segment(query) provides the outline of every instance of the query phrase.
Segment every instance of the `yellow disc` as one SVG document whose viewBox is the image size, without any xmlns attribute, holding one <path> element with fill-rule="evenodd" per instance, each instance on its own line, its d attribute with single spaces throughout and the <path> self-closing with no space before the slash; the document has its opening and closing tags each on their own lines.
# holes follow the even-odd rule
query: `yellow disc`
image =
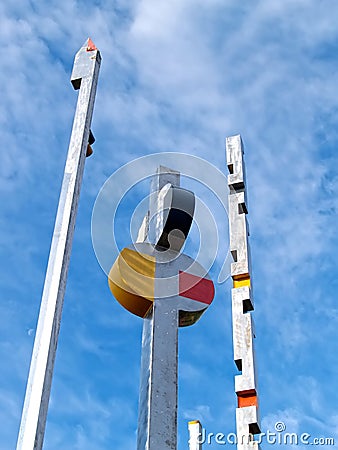
<svg viewBox="0 0 338 450">
<path fill-rule="evenodd" d="M 153 302 L 154 298 L 154 284 L 156 260 L 151 256 L 142 254 L 133 250 L 125 248 L 119 255 L 111 269 L 108 278 L 108 283 L 111 291 L 118 302 L 129 311 L 140 317 L 145 317 Z"/>
</svg>

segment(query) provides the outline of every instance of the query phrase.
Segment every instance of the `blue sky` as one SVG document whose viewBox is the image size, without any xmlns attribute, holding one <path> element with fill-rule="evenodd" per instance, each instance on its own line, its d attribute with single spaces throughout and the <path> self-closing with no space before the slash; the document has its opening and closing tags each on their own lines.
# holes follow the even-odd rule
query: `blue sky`
<svg viewBox="0 0 338 450">
<path fill-rule="evenodd" d="M 2 91 L 0 110 L 2 133 L 0 175 L 1 214 L 0 391 L 0 449 L 8 450 L 15 446 L 48 255 L 77 94 L 69 82 L 74 54 L 90 35 L 103 56 L 92 128 L 96 138 L 93 157 L 87 159 L 73 247 L 45 439 L 46 450 L 135 449 L 142 321 L 124 311 L 110 295 L 105 275 L 95 257 L 90 234 L 92 208 L 101 186 L 116 169 L 137 157 L 157 152 L 183 152 L 204 158 L 225 172 L 225 136 L 241 133 L 245 146 L 255 298 L 256 346 L 262 429 L 272 428 L 277 419 L 285 422 L 288 431 L 338 438 L 337 343 L 338 310 L 336 297 L 338 240 L 336 234 L 338 198 L 337 154 L 338 138 L 338 96 L 337 91 L 338 3 L 329 0 L 237 1 L 172 0 L 164 3 L 152 0 L 79 2 L 62 0 L 26 2 L 20 0 L 0 3 L 2 56 L 0 76 Z M 236 400 L 233 388 L 236 371 L 232 360 L 230 282 L 218 286 L 216 300 L 198 324 L 180 332 L 179 450 L 187 449 L 187 420 L 198 418 L 209 432 L 233 432 Z M 226 216 L 216 213 L 220 236 L 228 246 Z M 121 246 L 131 243 L 122 221 L 116 231 Z M 120 216 L 127 218 L 136 198 L 126 197 Z"/>
</svg>

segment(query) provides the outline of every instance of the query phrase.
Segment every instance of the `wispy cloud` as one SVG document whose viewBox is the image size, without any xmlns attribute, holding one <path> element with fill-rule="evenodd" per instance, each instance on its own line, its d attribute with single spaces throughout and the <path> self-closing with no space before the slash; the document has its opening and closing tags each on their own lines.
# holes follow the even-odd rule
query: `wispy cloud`
<svg viewBox="0 0 338 450">
<path fill-rule="evenodd" d="M 336 353 L 336 266 L 337 240 L 334 226 L 337 213 L 337 131 L 336 58 L 338 5 L 326 0 L 270 2 L 266 0 L 237 2 L 176 0 L 160 4 L 152 0 L 82 3 L 63 0 L 46 4 L 19 1 L 0 5 L 2 57 L 0 121 L 2 128 L 2 158 L 0 166 L 1 223 L 0 244 L 3 259 L 1 267 L 0 355 L 4 363 L 0 372 L 1 448 L 14 448 L 33 338 L 27 331 L 35 328 L 44 273 L 76 97 L 69 82 L 73 56 L 89 34 L 104 55 L 92 128 L 97 139 L 93 156 L 87 162 L 72 257 L 47 434 L 48 448 L 102 449 L 112 446 L 124 450 L 135 448 L 135 438 L 141 323 L 114 304 L 90 244 L 90 215 L 98 190 L 115 169 L 134 158 L 157 151 L 182 151 L 203 157 L 225 171 L 224 136 L 241 132 L 245 144 L 249 197 L 249 212 L 256 307 L 257 351 L 262 411 L 266 425 L 283 413 L 291 427 L 318 430 L 329 410 L 328 432 L 337 433 L 337 421 L 334 413 L 337 400 L 333 385 L 338 368 L 332 356 Z M 215 303 L 198 325 L 181 334 L 181 403 L 184 407 L 179 426 L 180 437 L 186 434 L 186 413 L 219 427 L 234 415 L 233 373 L 231 357 L 230 293 L 228 284 L 218 288 Z M 226 219 L 203 188 L 200 195 L 214 211 L 221 239 L 227 240 Z M 190 382 L 195 377 L 203 379 L 203 391 Z M 127 239 L 124 226 L 117 230 L 123 243 Z M 276 386 L 283 390 L 283 400 L 276 390 Z M 183 437 L 179 448 L 187 448 Z"/>
</svg>

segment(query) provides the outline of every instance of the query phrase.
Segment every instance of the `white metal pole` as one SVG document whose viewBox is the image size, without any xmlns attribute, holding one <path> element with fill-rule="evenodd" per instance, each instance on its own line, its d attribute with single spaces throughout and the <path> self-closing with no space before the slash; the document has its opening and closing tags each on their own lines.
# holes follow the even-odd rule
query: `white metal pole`
<svg viewBox="0 0 338 450">
<path fill-rule="evenodd" d="M 149 314 L 144 320 L 143 326 L 139 408 L 137 450 L 176 450 L 177 446 L 177 388 L 178 366 L 178 310 L 167 303 L 168 299 L 156 299 Z M 160 190 L 168 183 L 174 186 L 180 186 L 180 173 L 161 166 L 152 181 L 148 220 L 147 225 L 148 229 L 146 235 L 150 233 L 150 237 L 155 243 L 160 237 L 161 227 L 156 219 L 153 228 L 149 222 L 156 217 L 160 210 L 159 195 Z"/>
<path fill-rule="evenodd" d="M 189 450 L 202 450 L 202 428 L 201 423 L 197 420 L 192 421 L 188 422 L 189 438 Z"/>
<path fill-rule="evenodd" d="M 91 123 L 101 58 L 100 53 L 89 38 L 76 55 L 71 79 L 74 89 L 79 89 L 79 93 L 60 196 L 43 292 L 26 391 L 16 450 L 42 450 L 51 386 L 56 352 L 69 263 L 74 231 L 75 223 L 87 149 L 89 140 Z"/>
<path fill-rule="evenodd" d="M 249 231 L 246 215 L 248 211 L 246 198 L 245 173 L 243 154 L 244 153 L 240 134 L 226 138 L 226 150 L 227 166 L 229 171 L 228 184 L 230 189 L 229 198 L 229 219 L 230 249 L 233 259 L 231 266 L 231 275 L 233 280 L 232 299 L 232 314 L 234 358 L 239 374 L 235 376 L 235 390 L 237 395 L 238 405 L 236 411 L 237 450 L 259 449 L 259 444 L 253 440 L 253 435 L 260 433 L 260 429 L 258 409 L 257 383 L 255 367 L 254 340 L 254 328 L 251 313 L 254 309 L 250 261 L 250 250 L 248 241 Z"/>
</svg>

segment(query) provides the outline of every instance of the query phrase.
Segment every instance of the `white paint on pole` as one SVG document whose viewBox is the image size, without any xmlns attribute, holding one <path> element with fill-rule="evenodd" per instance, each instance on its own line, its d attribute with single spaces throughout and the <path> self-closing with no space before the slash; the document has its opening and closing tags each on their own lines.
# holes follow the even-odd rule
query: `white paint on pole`
<svg viewBox="0 0 338 450">
<path fill-rule="evenodd" d="M 143 220 L 138 232 L 138 237 L 137 235 L 136 243 L 141 243 L 145 242 L 148 236 L 149 222 L 149 211 L 148 211 Z"/>
<path fill-rule="evenodd" d="M 260 446 L 258 442 L 254 440 L 250 424 L 255 424 L 259 423 L 258 410 L 256 406 L 247 406 L 249 407 L 236 408 L 236 423 L 237 445 L 237 450 L 260 450 Z"/>
<path fill-rule="evenodd" d="M 64 174 L 55 225 L 42 297 L 26 392 L 16 450 L 42 450 L 51 386 L 64 297 L 75 223 L 87 149 L 101 58 L 100 53 L 89 38 L 76 55 L 71 80 L 75 89 L 80 89 L 77 104 Z"/>
</svg>

